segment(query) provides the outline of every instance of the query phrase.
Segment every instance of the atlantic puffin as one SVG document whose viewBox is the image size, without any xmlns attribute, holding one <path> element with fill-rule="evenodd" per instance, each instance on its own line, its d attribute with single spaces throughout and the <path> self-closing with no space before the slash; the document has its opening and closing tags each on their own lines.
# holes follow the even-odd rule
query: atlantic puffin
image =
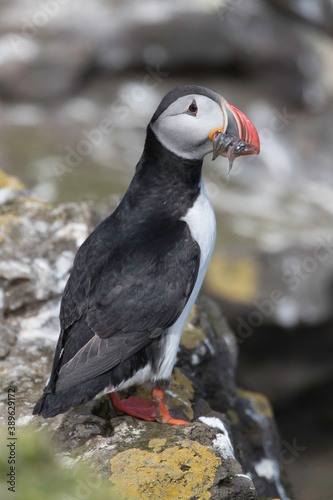
<svg viewBox="0 0 333 500">
<path fill-rule="evenodd" d="M 60 312 L 61 331 L 55 352 L 51 374 L 43 393 L 32 413 L 48 418 L 108 393 L 115 410 L 143 419 L 172 424 L 186 424 L 187 422 L 172 418 L 164 401 L 164 391 L 168 386 L 175 361 L 182 331 L 202 284 L 214 247 L 216 231 L 215 215 L 207 196 L 202 178 L 202 165 L 204 156 L 213 152 L 213 159 L 220 155 L 229 157 L 229 171 L 236 156 L 259 154 L 260 144 L 256 129 L 247 117 L 215 91 L 197 85 L 185 85 L 171 90 L 162 100 L 148 125 L 144 149 L 129 187 L 117 209 L 98 225 L 77 251 L 72 270 L 63 294 Z M 141 385 L 151 388 L 151 401 L 135 396 L 120 400 L 117 391 Z"/>
</svg>

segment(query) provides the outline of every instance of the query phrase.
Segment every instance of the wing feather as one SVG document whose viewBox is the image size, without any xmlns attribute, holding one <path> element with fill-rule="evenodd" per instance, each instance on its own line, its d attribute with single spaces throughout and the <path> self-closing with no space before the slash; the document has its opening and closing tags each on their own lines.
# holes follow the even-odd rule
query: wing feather
<svg viewBox="0 0 333 500">
<path fill-rule="evenodd" d="M 133 243 L 127 241 L 109 250 L 107 257 L 103 256 L 90 268 L 82 270 L 82 255 L 77 258 L 70 278 L 67 284 L 61 310 L 61 320 L 64 332 L 60 340 L 63 348 L 63 356 L 58 359 L 56 390 L 62 390 L 96 377 L 125 360 L 146 346 L 155 338 L 159 336 L 178 319 L 190 296 L 197 278 L 200 259 L 200 248 L 193 239 L 186 223 L 181 220 L 171 230 L 152 234 L 149 245 L 145 234 Z M 77 340 L 71 342 L 71 335 L 79 336 L 80 328 L 84 331 L 91 330 L 92 337 L 81 345 Z M 71 346 L 72 352 L 66 352 L 66 345 Z"/>
</svg>

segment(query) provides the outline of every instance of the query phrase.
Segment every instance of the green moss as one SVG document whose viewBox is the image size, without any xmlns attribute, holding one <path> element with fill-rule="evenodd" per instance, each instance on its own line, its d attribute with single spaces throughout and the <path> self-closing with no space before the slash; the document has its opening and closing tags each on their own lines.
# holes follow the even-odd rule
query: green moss
<svg viewBox="0 0 333 500">
<path fill-rule="evenodd" d="M 15 472 L 16 478 L 15 493 L 8 491 L 8 485 L 4 479 L 1 486 L 3 491 L 1 495 L 2 500 L 7 500 L 15 498 L 15 500 L 73 500 L 79 498 L 97 498 L 101 500 L 109 500 L 113 498 L 110 494 L 108 485 L 96 476 L 95 472 L 79 465 L 69 466 L 56 455 L 54 445 L 44 433 L 35 431 L 26 427 L 23 433 L 22 429 L 17 436 L 16 445 L 16 455 Z M 2 446 L 0 452 L 0 477 L 6 478 L 9 472 L 8 455 L 9 448 Z M 1 443 L 7 443 L 6 429 L 2 428 L 0 432 Z"/>
</svg>

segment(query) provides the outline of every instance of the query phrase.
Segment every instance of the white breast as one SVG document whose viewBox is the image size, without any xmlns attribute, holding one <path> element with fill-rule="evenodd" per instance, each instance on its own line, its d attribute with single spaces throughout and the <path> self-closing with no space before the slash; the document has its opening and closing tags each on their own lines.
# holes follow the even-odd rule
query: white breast
<svg viewBox="0 0 333 500">
<path fill-rule="evenodd" d="M 171 375 L 172 369 L 175 362 L 179 343 L 182 331 L 200 290 L 213 250 L 216 236 L 216 224 L 214 212 L 208 199 L 202 178 L 201 181 L 200 194 L 193 206 L 189 210 L 186 215 L 182 218 L 188 225 L 193 238 L 199 245 L 201 253 L 200 256 L 200 265 L 197 280 L 191 295 L 182 313 L 174 325 L 170 327 L 166 336 L 165 351 L 164 358 L 158 373 L 154 377 L 155 380 L 162 379 L 168 379 Z"/>
<path fill-rule="evenodd" d="M 200 194 L 195 203 L 188 212 L 182 219 L 188 224 L 192 237 L 199 245 L 201 253 L 200 262 L 199 275 L 197 283 L 199 282 L 200 275 L 202 274 L 200 285 L 201 287 L 204 275 L 206 271 L 214 248 L 216 235 L 216 223 L 213 209 L 208 199 L 206 191 L 204 186 L 203 179 L 201 179 Z"/>
</svg>

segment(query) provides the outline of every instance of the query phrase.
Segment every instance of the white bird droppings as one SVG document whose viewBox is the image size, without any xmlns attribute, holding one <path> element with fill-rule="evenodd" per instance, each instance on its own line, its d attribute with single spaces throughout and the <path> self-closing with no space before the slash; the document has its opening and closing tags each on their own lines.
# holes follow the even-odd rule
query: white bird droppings
<svg viewBox="0 0 333 500">
<path fill-rule="evenodd" d="M 203 417 L 199 417 L 199 421 L 213 428 L 220 429 L 222 433 L 217 434 L 215 439 L 213 441 L 213 446 L 216 451 L 224 458 L 231 458 L 235 459 L 233 446 L 229 437 L 228 431 L 227 430 L 223 423 L 219 418 L 215 417 L 207 417 L 201 416 Z"/>
<path fill-rule="evenodd" d="M 270 458 L 262 458 L 260 461 L 254 464 L 254 468 L 259 477 L 263 477 L 267 479 L 267 481 L 274 481 L 278 491 L 281 500 L 290 500 L 285 491 L 283 486 L 281 482 L 279 466 L 278 462 L 274 459 Z"/>
<path fill-rule="evenodd" d="M 274 460 L 266 458 L 262 458 L 261 461 L 255 464 L 254 467 L 257 473 L 260 477 L 264 477 L 268 480 L 271 481 L 274 479 L 276 466 Z"/>
</svg>

